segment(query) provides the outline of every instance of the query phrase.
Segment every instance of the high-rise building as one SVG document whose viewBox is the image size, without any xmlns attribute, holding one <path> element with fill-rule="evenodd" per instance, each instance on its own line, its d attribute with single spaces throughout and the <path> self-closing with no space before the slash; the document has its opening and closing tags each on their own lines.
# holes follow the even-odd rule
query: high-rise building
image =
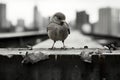
<svg viewBox="0 0 120 80">
<path fill-rule="evenodd" d="M 23 32 L 25 29 L 25 24 L 23 19 L 19 19 L 18 18 L 17 23 L 15 30 L 17 32 Z"/>
<path fill-rule="evenodd" d="M 80 11 L 82 12 L 77 12 L 76 15 L 76 27 L 77 29 L 81 29 L 82 25 L 88 23 L 89 23 L 89 15 L 84 11 Z"/>
<path fill-rule="evenodd" d="M 0 3 L 0 29 L 3 28 L 5 28 L 7 26 L 6 22 L 7 24 L 6 15 L 6 4 Z"/>
<path fill-rule="evenodd" d="M 119 9 L 107 8 L 102 8 L 100 9 L 99 10 L 99 20 L 94 28 L 94 33 L 98 34 L 107 35 L 112 35 L 117 36 L 120 30 L 119 29 L 120 25 L 119 27 Z"/>
<path fill-rule="evenodd" d="M 25 25 L 24 19 L 18 19 L 17 22 L 17 26 L 21 26 L 24 27 Z"/>
<path fill-rule="evenodd" d="M 42 18 L 40 14 L 37 6 L 35 6 L 34 9 L 34 26 L 35 30 L 41 30 L 42 28 Z"/>
</svg>

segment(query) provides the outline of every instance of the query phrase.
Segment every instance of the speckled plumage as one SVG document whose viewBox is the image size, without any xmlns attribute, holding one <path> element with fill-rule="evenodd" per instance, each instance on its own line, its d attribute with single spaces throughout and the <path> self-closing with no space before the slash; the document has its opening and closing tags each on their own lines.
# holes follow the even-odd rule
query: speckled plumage
<svg viewBox="0 0 120 80">
<path fill-rule="evenodd" d="M 53 40 L 54 42 L 53 46 L 52 47 L 53 49 L 55 42 L 59 40 L 63 42 L 63 47 L 65 47 L 64 42 L 64 41 L 67 37 L 69 33 L 70 35 L 70 31 L 69 26 L 65 21 L 64 22 L 65 18 L 64 14 L 60 13 L 56 13 L 52 18 L 51 21 L 47 27 L 47 30 L 49 38 Z"/>
</svg>

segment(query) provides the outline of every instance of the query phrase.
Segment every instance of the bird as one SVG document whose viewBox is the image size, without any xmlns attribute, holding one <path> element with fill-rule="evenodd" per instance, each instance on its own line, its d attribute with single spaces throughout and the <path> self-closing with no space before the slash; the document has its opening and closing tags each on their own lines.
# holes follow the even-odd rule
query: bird
<svg viewBox="0 0 120 80">
<path fill-rule="evenodd" d="M 47 27 L 47 29 L 48 37 L 54 41 L 54 42 L 51 49 L 54 49 L 54 44 L 55 46 L 56 41 L 62 41 L 63 45 L 64 50 L 65 49 L 65 45 L 64 42 L 66 38 L 67 38 L 70 33 L 70 29 L 68 24 L 65 20 L 66 18 L 64 14 L 60 12 L 56 12 L 58 13 L 55 13 L 52 17 L 50 22 Z"/>
</svg>

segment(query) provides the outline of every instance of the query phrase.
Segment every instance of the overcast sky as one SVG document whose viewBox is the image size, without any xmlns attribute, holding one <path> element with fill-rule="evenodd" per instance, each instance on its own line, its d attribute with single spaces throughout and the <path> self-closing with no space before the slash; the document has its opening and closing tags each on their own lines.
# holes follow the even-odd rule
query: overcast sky
<svg viewBox="0 0 120 80">
<path fill-rule="evenodd" d="M 0 0 L 1 3 L 6 3 L 7 7 L 7 16 L 8 20 L 12 21 L 13 25 L 14 23 L 15 25 L 18 18 L 23 18 L 25 20 L 26 24 L 30 24 L 28 23 L 32 22 L 33 18 L 33 8 L 36 4 L 37 5 L 42 16 L 47 17 L 52 15 L 56 12 L 62 12 L 66 15 L 67 19 L 67 21 L 73 20 L 75 17 L 75 12 L 78 11 L 86 10 L 87 12 L 90 16 L 90 22 L 96 22 L 98 19 L 98 9 L 104 7 L 120 8 L 120 0 Z"/>
</svg>

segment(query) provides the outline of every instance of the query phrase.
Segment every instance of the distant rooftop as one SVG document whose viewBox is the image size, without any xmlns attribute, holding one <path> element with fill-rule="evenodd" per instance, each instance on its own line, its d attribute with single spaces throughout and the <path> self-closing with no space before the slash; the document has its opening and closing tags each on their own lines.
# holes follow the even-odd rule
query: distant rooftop
<svg viewBox="0 0 120 80">
<path fill-rule="evenodd" d="M 0 33 L 0 38 L 7 38 L 20 37 L 29 36 L 34 35 L 38 35 L 42 34 L 40 35 L 44 34 L 48 34 L 44 32 L 33 31 L 29 31 L 31 32 L 22 32 L 10 33 Z"/>
</svg>

